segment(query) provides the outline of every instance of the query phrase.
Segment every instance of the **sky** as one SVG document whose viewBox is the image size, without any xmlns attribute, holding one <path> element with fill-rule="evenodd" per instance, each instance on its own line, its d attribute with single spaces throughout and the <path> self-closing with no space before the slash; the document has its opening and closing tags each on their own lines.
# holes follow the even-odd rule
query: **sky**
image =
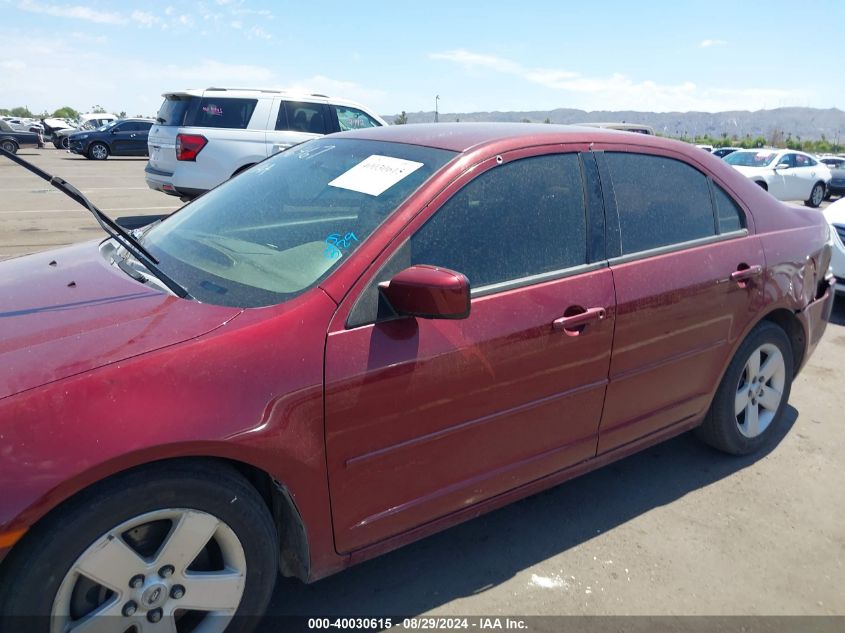
<svg viewBox="0 0 845 633">
<path fill-rule="evenodd" d="M 0 107 L 26 106 L 35 113 L 67 105 L 84 112 L 96 104 L 116 113 L 151 115 L 158 111 L 162 92 L 214 86 L 297 90 L 355 99 L 383 115 L 439 109 L 442 113 L 573 108 L 588 110 L 689 111 L 755 110 L 791 106 L 845 109 L 845 69 L 840 52 L 845 3 L 838 0 L 673 0 L 579 2 L 527 0 L 384 2 L 206 0 L 124 1 L 0 0 Z"/>
</svg>

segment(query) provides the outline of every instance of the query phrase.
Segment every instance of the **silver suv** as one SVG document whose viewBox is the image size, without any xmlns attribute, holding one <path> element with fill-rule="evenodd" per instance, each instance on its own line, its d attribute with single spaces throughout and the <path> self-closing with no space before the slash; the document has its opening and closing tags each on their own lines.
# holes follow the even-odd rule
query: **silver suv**
<svg viewBox="0 0 845 633">
<path fill-rule="evenodd" d="M 149 160 L 145 172 L 148 187 L 189 200 L 203 193 L 269 156 L 288 147 L 325 134 L 353 129 L 387 125 L 380 117 L 363 106 L 351 101 L 313 94 L 296 94 L 282 91 L 210 88 L 166 93 L 148 140 Z"/>
</svg>

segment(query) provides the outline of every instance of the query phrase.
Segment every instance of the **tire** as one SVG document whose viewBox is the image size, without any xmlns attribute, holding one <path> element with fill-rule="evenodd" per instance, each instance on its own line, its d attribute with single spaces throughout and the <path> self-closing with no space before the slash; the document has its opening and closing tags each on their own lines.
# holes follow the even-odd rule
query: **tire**
<svg viewBox="0 0 845 633">
<path fill-rule="evenodd" d="M 66 150 L 69 149 L 69 137 L 67 136 L 63 136 L 60 140 L 60 144 L 61 148 Z"/>
<path fill-rule="evenodd" d="M 768 191 L 768 187 L 766 182 L 762 181 L 755 181 L 755 183 L 765 191 Z"/>
<path fill-rule="evenodd" d="M 278 537 L 271 516 L 259 494 L 243 476 L 226 465 L 193 461 L 146 467 L 124 473 L 84 491 L 36 525 L 10 553 L 0 573 L 0 617 L 4 632 L 43 633 L 66 629 L 85 618 L 110 618 L 122 632 L 137 622 L 139 631 L 147 631 L 159 615 L 163 621 L 153 629 L 175 633 L 174 610 L 180 609 L 179 631 L 246 633 L 256 625 L 271 597 L 278 570 Z M 214 606 L 219 614 L 237 614 L 235 618 L 208 616 Z M 194 574 L 218 572 L 213 579 Z M 216 583 L 214 592 L 209 591 L 209 581 Z"/>
<path fill-rule="evenodd" d="M 103 143 L 95 142 L 90 145 L 86 153 L 87 157 L 93 160 L 106 160 L 110 154 L 108 146 Z"/>
<path fill-rule="evenodd" d="M 713 447 L 734 455 L 745 455 L 759 450 L 777 436 L 783 422 L 794 373 L 793 357 L 791 344 L 784 330 L 772 322 L 763 321 L 754 328 L 740 346 L 728 367 L 719 386 L 703 423 L 697 430 L 698 437 Z"/>
<path fill-rule="evenodd" d="M 807 207 L 816 208 L 821 204 L 824 199 L 826 191 L 825 192 L 826 186 L 821 182 L 817 182 L 813 187 L 811 191 L 810 196 L 804 203 Z"/>
<path fill-rule="evenodd" d="M 17 153 L 18 148 L 17 144 L 13 141 L 9 140 L 6 140 L 0 143 L 0 147 L 6 151 L 13 154 Z"/>
</svg>

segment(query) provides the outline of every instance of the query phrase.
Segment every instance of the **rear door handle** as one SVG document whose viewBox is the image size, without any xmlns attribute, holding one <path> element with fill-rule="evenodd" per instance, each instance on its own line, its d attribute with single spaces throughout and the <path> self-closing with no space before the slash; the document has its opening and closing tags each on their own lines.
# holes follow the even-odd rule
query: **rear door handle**
<svg viewBox="0 0 845 633">
<path fill-rule="evenodd" d="M 755 265 L 749 267 L 737 270 L 731 274 L 730 279 L 735 282 L 741 282 L 749 280 L 762 274 L 762 265 Z"/>
<path fill-rule="evenodd" d="M 601 307 L 595 307 L 587 309 L 583 312 L 570 316 L 561 317 L 553 322 L 553 326 L 555 330 L 570 330 L 589 323 L 596 320 L 603 320 L 606 315 L 606 310 Z M 578 332 L 571 332 L 574 334 Z"/>
</svg>

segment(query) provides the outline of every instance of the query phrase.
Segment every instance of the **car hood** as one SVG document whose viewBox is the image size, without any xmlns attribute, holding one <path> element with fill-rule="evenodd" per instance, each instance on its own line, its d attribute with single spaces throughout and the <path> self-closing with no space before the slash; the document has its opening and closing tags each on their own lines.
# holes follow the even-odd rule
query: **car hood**
<svg viewBox="0 0 845 633">
<path fill-rule="evenodd" d="M 827 208 L 822 211 L 828 223 L 833 224 L 845 225 L 845 198 L 843 198 L 831 204 Z"/>
<path fill-rule="evenodd" d="M 0 399 L 41 385 L 203 335 L 225 324 L 241 312 L 239 308 L 213 306 L 178 298 L 134 281 L 104 259 L 96 242 L 88 242 L 61 249 L 0 262 Z"/>
</svg>

